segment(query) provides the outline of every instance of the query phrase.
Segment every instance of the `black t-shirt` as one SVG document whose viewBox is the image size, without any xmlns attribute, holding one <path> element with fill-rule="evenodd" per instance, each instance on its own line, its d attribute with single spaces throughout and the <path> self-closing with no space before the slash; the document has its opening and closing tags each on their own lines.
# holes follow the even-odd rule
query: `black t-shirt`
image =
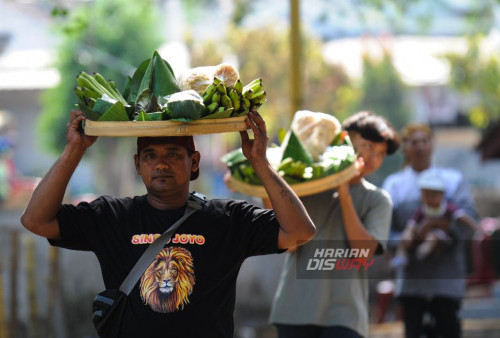
<svg viewBox="0 0 500 338">
<path fill-rule="evenodd" d="M 233 337 L 233 315 L 237 274 L 244 259 L 250 256 L 277 253 L 279 225 L 272 210 L 261 209 L 244 201 L 222 200 L 211 200 L 204 205 L 203 209 L 190 216 L 173 235 L 170 241 L 146 271 L 131 293 L 124 316 L 121 337 L 145 337 L 152 334 L 170 337 Z M 99 260 L 106 289 L 117 289 L 150 243 L 183 215 L 185 208 L 169 211 L 159 210 L 151 207 L 144 196 L 120 199 L 104 196 L 90 203 L 81 203 L 77 206 L 63 205 L 58 215 L 61 237 L 59 241 L 49 241 L 52 245 L 72 249 L 93 251 Z"/>
</svg>

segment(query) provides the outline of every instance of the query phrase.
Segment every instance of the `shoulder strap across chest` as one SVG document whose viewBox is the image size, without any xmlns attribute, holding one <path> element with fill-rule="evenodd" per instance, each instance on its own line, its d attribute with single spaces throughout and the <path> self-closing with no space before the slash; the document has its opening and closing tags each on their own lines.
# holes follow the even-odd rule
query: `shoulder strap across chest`
<svg viewBox="0 0 500 338">
<path fill-rule="evenodd" d="M 148 247 L 136 263 L 120 286 L 121 291 L 128 295 L 144 272 L 171 237 L 172 235 L 187 218 L 197 211 L 201 210 L 207 199 L 203 194 L 196 192 L 192 192 L 189 197 L 184 215 L 171 226 L 159 237 L 152 243 Z"/>
</svg>

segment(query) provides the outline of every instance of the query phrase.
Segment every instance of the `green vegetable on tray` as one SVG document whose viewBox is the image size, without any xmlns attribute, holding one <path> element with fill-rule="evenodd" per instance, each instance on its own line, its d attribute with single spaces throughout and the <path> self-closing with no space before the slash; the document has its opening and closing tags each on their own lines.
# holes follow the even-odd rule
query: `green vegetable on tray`
<svg viewBox="0 0 500 338">
<path fill-rule="evenodd" d="M 78 86 L 74 89 L 79 100 L 78 107 L 88 119 L 102 121 L 129 121 L 132 110 L 131 107 L 117 89 L 112 81 L 107 81 L 98 73 L 94 73 L 92 76 L 82 71 L 77 78 L 77 82 Z"/>
<path fill-rule="evenodd" d="M 307 182 L 321 178 L 340 172 L 354 163 L 357 158 L 346 131 L 342 131 L 331 143 L 316 162 L 312 158 L 308 151 L 302 144 L 300 140 L 296 137 L 294 132 L 290 130 L 285 137 L 282 143 L 281 147 L 276 146 L 268 148 L 267 152 L 267 156 L 270 162 L 275 164 L 274 166 L 278 173 L 287 183 L 292 184 Z M 236 179 L 245 183 L 253 185 L 260 185 L 262 184 L 249 162 L 243 154 L 240 147 L 222 156 L 221 161 L 226 164 L 232 176 Z M 275 161 L 277 156 L 279 156 L 279 160 Z"/>
<path fill-rule="evenodd" d="M 90 75 L 84 72 L 80 72 L 77 77 L 77 84 L 75 91 L 78 101 L 77 106 L 89 120 L 102 121 L 157 121 L 161 120 L 184 121 L 191 121 L 200 119 L 223 118 L 247 115 L 250 110 L 259 108 L 266 100 L 267 93 L 264 91 L 262 79 L 258 78 L 243 86 L 238 74 L 232 66 L 225 64 L 219 65 L 218 70 L 207 85 L 201 85 L 197 77 L 191 78 L 192 90 L 185 82 L 179 83 L 170 65 L 155 51 L 150 59 L 143 61 L 137 68 L 132 77 L 128 77 L 123 92 L 119 91 L 113 81 L 106 80 L 101 74 L 97 73 Z"/>
</svg>

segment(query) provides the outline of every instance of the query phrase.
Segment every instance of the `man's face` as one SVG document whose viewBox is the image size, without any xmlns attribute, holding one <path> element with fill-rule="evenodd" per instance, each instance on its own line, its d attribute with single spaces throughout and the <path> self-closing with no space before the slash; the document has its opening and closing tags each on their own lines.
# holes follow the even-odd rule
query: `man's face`
<svg viewBox="0 0 500 338">
<path fill-rule="evenodd" d="M 358 133 L 354 132 L 349 134 L 354 148 L 357 153 L 358 153 L 358 157 L 362 158 L 364 162 L 364 168 L 361 174 L 362 178 L 363 177 L 367 176 L 376 171 L 382 164 L 387 154 L 387 142 L 375 142 L 365 139 Z"/>
<path fill-rule="evenodd" d="M 426 132 L 422 131 L 414 131 L 407 140 L 403 141 L 403 151 L 409 162 L 412 168 L 414 163 L 428 163 L 432 154 L 432 141 L 430 136 Z"/>
<path fill-rule="evenodd" d="M 150 144 L 141 151 L 139 156 L 135 154 L 134 158 L 137 172 L 141 177 L 149 193 L 159 193 L 171 190 L 181 186 L 189 185 L 191 173 L 198 169 L 200 154 L 196 152 L 189 156 L 187 149 L 176 144 Z"/>
</svg>

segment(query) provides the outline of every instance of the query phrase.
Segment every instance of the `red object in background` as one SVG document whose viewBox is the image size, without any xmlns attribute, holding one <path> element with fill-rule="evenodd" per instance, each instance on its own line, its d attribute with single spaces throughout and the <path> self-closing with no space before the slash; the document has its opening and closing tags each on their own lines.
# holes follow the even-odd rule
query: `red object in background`
<svg viewBox="0 0 500 338">
<path fill-rule="evenodd" d="M 12 159 L 6 159 L 7 168 L 8 172 L 9 194 L 5 201 L 3 203 L 1 207 L 8 210 L 17 209 L 24 209 L 29 201 L 33 192 L 41 179 L 40 177 L 20 176 Z"/>
<path fill-rule="evenodd" d="M 402 319 L 402 314 L 401 309 L 399 305 L 395 300 L 394 295 L 395 288 L 395 284 L 393 280 L 381 280 L 377 285 L 377 304 L 376 323 L 380 324 L 386 321 L 386 317 L 392 307 L 394 311 L 395 320 L 398 321 Z"/>
<path fill-rule="evenodd" d="M 89 193 L 85 194 L 80 194 L 74 197 L 73 198 L 70 202 L 71 204 L 76 205 L 77 205 L 82 202 L 91 202 L 97 198 L 99 196 Z"/>
<path fill-rule="evenodd" d="M 393 300 L 394 292 L 394 282 L 390 280 L 382 280 L 377 285 L 377 317 L 376 322 L 379 324 L 384 322 L 387 313 Z"/>
<path fill-rule="evenodd" d="M 473 273 L 467 278 L 467 285 L 477 285 L 481 284 L 492 285 L 496 277 L 494 266 L 492 250 L 492 242 L 491 235 L 500 229 L 499 221 L 493 218 L 483 218 L 480 223 L 479 238 L 477 238 L 473 241 L 472 250 Z"/>
<path fill-rule="evenodd" d="M 32 194 L 34 190 L 42 178 L 36 177 L 17 176 L 11 180 L 11 184 L 9 196 L 6 200 L 2 206 L 5 209 L 24 209 L 27 205 Z"/>
</svg>

